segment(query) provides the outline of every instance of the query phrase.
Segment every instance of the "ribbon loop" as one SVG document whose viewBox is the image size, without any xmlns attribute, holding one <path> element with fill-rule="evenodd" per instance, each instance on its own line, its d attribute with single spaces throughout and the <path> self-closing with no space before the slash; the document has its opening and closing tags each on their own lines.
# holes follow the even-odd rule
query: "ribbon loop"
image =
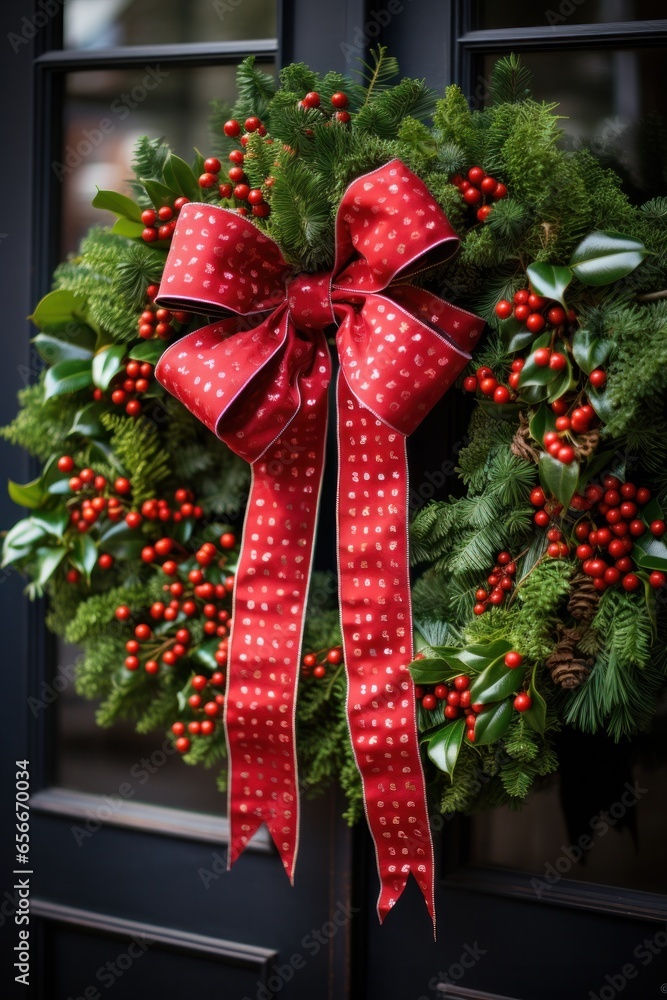
<svg viewBox="0 0 667 1000">
<path fill-rule="evenodd" d="M 156 368 L 156 378 L 252 467 L 252 482 L 236 579 L 225 716 L 229 763 L 230 864 L 240 854 L 259 825 L 266 822 L 288 873 L 292 878 L 298 843 L 298 790 L 294 719 L 305 611 L 324 462 L 330 357 L 323 329 L 338 322 L 338 551 L 340 600 L 351 742 L 363 782 L 367 818 L 376 847 L 381 888 L 379 912 L 381 920 L 399 897 L 412 870 L 433 918 L 434 864 L 416 725 L 415 691 L 406 665 L 413 656 L 406 522 L 407 486 L 406 439 L 466 365 L 484 321 L 404 281 L 414 271 L 445 259 L 456 249 L 457 237 L 426 186 L 398 159 L 354 181 L 345 192 L 337 216 L 334 272 L 295 275 L 274 242 L 249 221 L 226 209 L 192 203 L 181 209 L 158 297 L 160 304 L 216 315 L 236 314 L 186 336 L 166 349 Z"/>
</svg>

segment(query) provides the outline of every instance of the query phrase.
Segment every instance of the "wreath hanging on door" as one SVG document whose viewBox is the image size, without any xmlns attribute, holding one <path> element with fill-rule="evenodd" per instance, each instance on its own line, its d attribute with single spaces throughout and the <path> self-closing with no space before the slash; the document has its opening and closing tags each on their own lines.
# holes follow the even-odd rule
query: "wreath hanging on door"
<svg viewBox="0 0 667 1000">
<path fill-rule="evenodd" d="M 447 813 L 523 801 L 536 781 L 558 768 L 552 735 L 565 725 L 618 740 L 650 726 L 667 667 L 664 616 L 667 429 L 664 412 L 667 360 L 667 198 L 631 205 L 617 176 L 584 149 L 563 150 L 555 107 L 532 100 L 528 73 L 512 55 L 495 64 L 489 107 L 472 112 L 456 85 L 438 99 L 421 81 L 397 78 L 396 62 L 379 49 L 358 81 L 295 64 L 282 69 L 278 86 L 248 59 L 239 66 L 236 107 L 213 106 L 210 155 L 187 164 L 161 140 L 142 138 L 135 151 L 133 197 L 99 190 L 92 204 L 118 216 L 112 228 L 95 227 L 55 274 L 53 290 L 36 306 L 34 346 L 46 367 L 20 395 L 20 413 L 3 434 L 42 461 L 41 475 L 26 485 L 10 483 L 10 496 L 31 512 L 5 534 L 3 560 L 29 576 L 28 596 L 49 595 L 48 626 L 83 650 L 76 681 L 81 695 L 100 700 L 99 724 L 130 717 L 142 733 L 166 727 L 187 763 L 222 767 L 218 784 L 229 789 L 233 859 L 265 820 L 291 876 L 296 855 L 299 796 L 338 780 L 348 795 L 350 821 L 365 807 L 378 852 L 384 915 L 413 871 L 432 911 L 432 855 L 421 756 L 433 809 Z M 474 398 L 468 435 L 457 455 L 460 495 L 418 507 L 411 524 L 412 600 L 407 579 L 405 439 L 448 387 L 452 405 Z M 310 572 L 326 427 L 330 347 L 339 357 L 339 605 L 334 578 Z M 434 477 L 445 458 L 434 441 Z"/>
</svg>

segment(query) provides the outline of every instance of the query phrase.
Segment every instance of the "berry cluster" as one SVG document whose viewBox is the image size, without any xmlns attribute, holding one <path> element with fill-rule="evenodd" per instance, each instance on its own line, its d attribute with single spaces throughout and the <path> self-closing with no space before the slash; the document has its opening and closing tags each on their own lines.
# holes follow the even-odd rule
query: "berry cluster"
<svg viewBox="0 0 667 1000">
<path fill-rule="evenodd" d="M 149 390 L 154 368 L 150 363 L 130 360 L 125 363 L 125 375 L 120 375 L 113 381 L 110 399 L 115 406 L 124 407 L 126 413 L 130 416 L 136 417 L 142 412 L 141 396 Z M 99 401 L 104 399 L 104 392 L 97 387 L 93 392 L 93 399 Z"/>
<path fill-rule="evenodd" d="M 251 188 L 243 166 L 246 154 L 240 149 L 234 149 L 228 154 L 231 165 L 228 171 L 229 182 L 219 183 L 219 174 L 222 168 L 220 161 L 216 157 L 209 158 L 204 162 L 205 172 L 199 179 L 199 186 L 206 190 L 218 186 L 219 198 L 228 199 L 233 198 L 238 205 L 236 212 L 241 215 L 248 215 L 250 210 L 255 217 L 266 218 L 270 213 L 270 206 L 265 202 L 262 188 Z M 261 135 L 266 135 L 266 130 L 257 117 L 247 119 L 245 124 L 247 132 L 257 131 Z M 226 122 L 225 130 L 232 123 Z M 233 123 L 238 126 L 238 122 Z"/>
<path fill-rule="evenodd" d="M 346 94 L 342 91 L 332 94 L 330 99 L 331 111 L 330 111 L 322 105 L 321 97 L 318 92 L 313 91 L 306 94 L 298 103 L 298 107 L 306 109 L 319 109 L 322 115 L 327 118 L 331 117 L 336 121 L 347 125 L 351 119 L 349 112 L 345 110 L 349 104 L 349 100 Z"/>
<path fill-rule="evenodd" d="M 145 227 L 142 233 L 142 239 L 149 244 L 158 240 L 170 242 L 176 227 L 178 213 L 185 204 L 189 203 L 190 199 L 181 196 L 174 199 L 173 205 L 165 204 L 156 209 L 145 209 L 141 215 L 141 220 Z"/>
<path fill-rule="evenodd" d="M 191 748 L 191 741 L 186 734 L 208 736 L 214 733 L 216 726 L 216 722 L 221 714 L 224 704 L 224 694 L 215 688 L 224 688 L 225 676 L 221 671 L 216 671 L 209 677 L 202 674 L 194 675 L 190 682 L 193 692 L 188 698 L 188 704 L 196 716 L 187 723 L 181 720 L 175 721 L 170 728 L 176 738 L 175 747 L 180 753 L 185 753 Z"/>
<path fill-rule="evenodd" d="M 67 501 L 70 524 L 74 526 L 78 532 L 84 533 L 103 516 L 113 522 L 120 521 L 124 513 L 124 497 L 129 487 L 129 481 L 124 477 L 117 477 L 111 486 L 106 477 L 97 473 L 94 469 L 87 467 L 77 470 L 72 456 L 65 455 L 58 457 L 57 466 L 60 472 L 71 475 L 68 484 L 69 490 L 75 495 Z M 102 569 L 109 569 L 113 563 L 112 557 L 100 555 L 99 564 Z"/>
<path fill-rule="evenodd" d="M 320 680 L 326 676 L 328 667 L 341 665 L 343 661 L 343 652 L 342 647 L 337 646 L 317 652 L 311 652 L 304 655 L 302 662 L 302 668 L 301 673 L 303 678 L 313 677 Z"/>
<path fill-rule="evenodd" d="M 501 605 L 514 587 L 514 577 L 516 573 L 516 564 L 509 552 L 503 551 L 496 556 L 496 563 L 487 579 L 487 584 L 490 589 L 481 588 L 476 591 L 473 611 L 475 615 L 480 615 L 496 606 Z"/>
<path fill-rule="evenodd" d="M 477 219 L 481 222 L 485 221 L 492 210 L 491 202 L 501 200 L 507 196 L 507 187 L 488 174 L 480 166 L 472 166 L 465 177 L 459 174 L 454 175 L 451 180 L 461 193 L 465 202 L 472 207 L 478 206 L 476 210 Z"/>
<path fill-rule="evenodd" d="M 536 294 L 527 289 L 520 289 L 514 294 L 512 302 L 503 298 L 495 305 L 495 313 L 500 319 L 504 320 L 513 316 L 517 321 L 524 322 L 528 330 L 537 335 L 548 325 L 555 328 L 563 327 L 567 321 L 574 322 L 577 316 L 572 309 L 567 314 L 563 307 L 557 303 Z"/>
<path fill-rule="evenodd" d="M 160 287 L 156 284 L 150 284 L 146 291 L 148 303 L 140 315 L 138 322 L 138 336 L 143 339 L 152 339 L 156 337 L 163 340 L 168 340 L 174 332 L 178 332 L 171 324 L 172 319 L 182 326 L 190 322 L 191 316 L 187 311 L 173 311 L 163 308 L 158 308 L 153 304 Z"/>
<path fill-rule="evenodd" d="M 509 378 L 510 388 L 499 383 L 491 368 L 484 366 L 478 368 L 475 375 L 471 375 L 464 378 L 462 385 L 466 392 L 475 393 L 479 392 L 501 406 L 516 399 L 517 395 L 515 384 L 511 381 L 516 372 L 517 380 L 520 367 L 516 367 L 520 358 L 512 364 L 512 373 Z"/>
<path fill-rule="evenodd" d="M 551 521 L 562 512 L 562 506 L 552 501 L 548 502 L 541 487 L 536 487 L 530 494 L 531 503 L 539 508 L 534 517 L 535 524 L 548 528 L 549 545 L 546 553 L 553 558 L 563 558 L 569 554 L 573 547 L 584 574 L 590 576 L 596 589 L 602 591 L 617 585 L 628 591 L 636 590 L 642 583 L 631 555 L 635 544 L 633 540 L 645 534 L 647 530 L 656 537 L 662 537 L 666 529 L 665 522 L 660 519 L 648 521 L 642 517 L 641 510 L 651 499 L 650 491 L 629 481 L 621 482 L 615 475 L 605 475 L 601 484 L 590 483 L 586 487 L 583 495 L 575 493 L 571 505 L 574 509 L 584 512 L 584 516 L 575 524 L 570 544 L 565 540 L 563 531 Z M 666 578 L 664 573 L 656 570 L 648 575 L 649 586 L 658 589 L 665 586 Z"/>
</svg>

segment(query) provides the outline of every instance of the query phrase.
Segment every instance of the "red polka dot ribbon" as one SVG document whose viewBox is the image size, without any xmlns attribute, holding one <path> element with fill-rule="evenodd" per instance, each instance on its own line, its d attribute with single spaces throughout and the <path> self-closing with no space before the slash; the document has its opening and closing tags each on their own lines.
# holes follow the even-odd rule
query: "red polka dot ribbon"
<svg viewBox="0 0 667 1000">
<path fill-rule="evenodd" d="M 303 627 L 323 469 L 331 362 L 324 330 L 337 324 L 335 343 L 340 363 L 337 391 L 338 433 L 338 538 L 339 592 L 348 692 L 347 704 L 351 741 L 363 783 L 366 814 L 375 845 L 381 887 L 378 910 L 381 920 L 398 900 L 412 871 L 434 918 L 433 851 L 416 727 L 414 689 L 407 667 L 413 656 L 408 560 L 406 439 L 464 368 L 484 321 L 407 282 L 412 274 L 452 255 L 459 240 L 426 186 L 399 159 L 355 180 L 346 190 L 336 217 L 336 262 L 331 273 L 295 274 L 273 241 L 248 220 L 222 208 L 193 203 L 182 208 L 157 298 L 161 305 L 224 317 L 168 346 L 156 369 L 158 380 L 252 467 L 252 482 L 236 579 L 225 714 L 229 761 L 230 864 L 239 856 L 259 826 L 266 822 L 289 876 L 293 878 L 298 842 L 299 799 L 294 724 Z"/>
</svg>

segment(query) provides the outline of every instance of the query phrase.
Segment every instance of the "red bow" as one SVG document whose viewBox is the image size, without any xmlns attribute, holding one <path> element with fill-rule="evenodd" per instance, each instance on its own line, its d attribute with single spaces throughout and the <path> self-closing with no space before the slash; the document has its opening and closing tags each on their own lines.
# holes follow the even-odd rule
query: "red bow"
<svg viewBox="0 0 667 1000">
<path fill-rule="evenodd" d="M 407 666 L 413 656 L 407 536 L 407 486 L 406 439 L 460 373 L 484 325 L 477 317 L 407 283 L 410 274 L 450 257 L 459 241 L 427 187 L 398 159 L 355 180 L 345 191 L 336 219 L 336 260 L 332 273 L 295 274 L 274 242 L 249 221 L 228 210 L 193 202 L 181 210 L 158 296 L 161 305 L 209 314 L 237 314 L 187 335 L 164 352 L 155 372 L 158 380 L 252 467 L 252 483 L 236 580 L 225 716 L 229 761 L 230 866 L 265 821 L 291 880 L 297 854 L 299 805 L 294 720 L 304 618 L 323 468 L 331 362 L 324 329 L 337 323 L 338 379 L 338 549 L 340 606 L 348 690 L 347 707 L 352 745 L 362 778 L 367 818 L 375 843 L 381 887 L 378 909 L 381 920 L 397 900 L 412 870 L 433 918 L 433 853 L 415 719 L 414 689 Z"/>
</svg>

